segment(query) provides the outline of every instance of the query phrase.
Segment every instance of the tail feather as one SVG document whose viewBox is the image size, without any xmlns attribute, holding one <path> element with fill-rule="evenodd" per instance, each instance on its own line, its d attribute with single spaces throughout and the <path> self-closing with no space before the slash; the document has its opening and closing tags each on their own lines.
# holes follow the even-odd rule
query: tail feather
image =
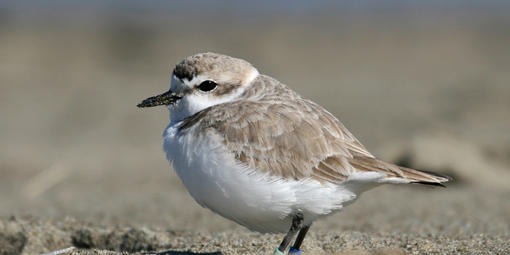
<svg viewBox="0 0 510 255">
<path fill-rule="evenodd" d="M 423 184 L 425 185 L 440 186 L 444 187 L 443 183 L 448 182 L 452 180 L 452 178 L 447 176 L 428 171 L 419 170 L 403 167 L 398 166 L 399 168 L 402 172 L 402 177 L 411 181 L 411 183 Z"/>
<path fill-rule="evenodd" d="M 413 184 L 417 184 L 426 185 L 440 187 L 446 188 L 446 186 L 445 185 L 441 183 L 431 182 L 419 181 L 415 181 L 417 182 L 412 182 Z"/>
<path fill-rule="evenodd" d="M 358 171 L 371 171 L 385 173 L 388 180 L 394 181 L 395 179 L 400 180 L 407 183 L 412 183 L 444 187 L 443 183 L 453 180 L 450 177 L 431 172 L 418 170 L 413 169 L 399 166 L 391 163 L 385 162 L 376 158 L 361 156 L 356 156 L 349 160 L 350 164 Z"/>
</svg>

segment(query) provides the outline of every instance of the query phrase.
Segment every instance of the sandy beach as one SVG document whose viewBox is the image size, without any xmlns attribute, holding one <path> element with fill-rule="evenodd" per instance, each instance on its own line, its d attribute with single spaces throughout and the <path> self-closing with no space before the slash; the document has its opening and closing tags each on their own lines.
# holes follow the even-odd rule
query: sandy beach
<svg viewBox="0 0 510 255">
<path fill-rule="evenodd" d="M 168 254 L 271 254 L 284 236 L 254 233 L 197 205 L 166 161 L 162 148 L 162 132 L 168 121 L 168 111 L 164 108 L 141 110 L 135 107 L 142 99 L 166 91 L 169 86 L 169 69 L 185 56 L 204 51 L 213 51 L 247 59 L 263 73 L 273 76 L 326 108 L 343 122 L 375 156 L 388 161 L 452 176 L 456 180 L 445 188 L 387 185 L 365 192 L 358 201 L 341 212 L 314 223 L 302 247 L 306 254 L 510 254 L 510 48 L 510 19 L 508 7 L 460 8 L 446 9 L 409 7 L 400 11 L 363 7 L 296 7 L 295 12 L 268 9 L 256 14 L 235 14 L 219 7 L 210 15 L 203 15 L 203 9 L 188 8 L 186 14 L 159 4 L 161 8 L 107 8 L 103 6 L 86 8 L 2 5 L 0 29 L 0 184 L 0 254 L 43 254 L 73 247 L 61 254 L 136 254 L 164 252 Z M 188 16 L 201 17 L 190 21 Z"/>
</svg>

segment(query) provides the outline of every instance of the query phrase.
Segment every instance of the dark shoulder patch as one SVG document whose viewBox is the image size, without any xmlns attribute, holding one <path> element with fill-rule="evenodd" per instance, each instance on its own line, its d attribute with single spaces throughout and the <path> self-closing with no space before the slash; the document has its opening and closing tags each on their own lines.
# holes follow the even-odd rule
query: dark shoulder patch
<svg viewBox="0 0 510 255">
<path fill-rule="evenodd" d="M 212 108 L 213 107 L 210 107 L 198 112 L 193 115 L 188 117 L 183 120 L 179 127 L 179 131 L 185 130 L 192 127 L 202 119 Z"/>
</svg>

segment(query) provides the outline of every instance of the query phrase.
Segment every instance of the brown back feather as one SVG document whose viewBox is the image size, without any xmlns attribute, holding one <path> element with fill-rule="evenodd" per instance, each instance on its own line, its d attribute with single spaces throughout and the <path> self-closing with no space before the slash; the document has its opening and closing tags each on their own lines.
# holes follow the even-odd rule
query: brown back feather
<svg viewBox="0 0 510 255">
<path fill-rule="evenodd" d="M 389 177 L 405 178 L 417 182 L 444 182 L 442 178 L 415 170 L 401 167 L 378 160 L 346 129 L 340 121 L 322 107 L 309 100 L 303 98 L 273 78 L 261 75 L 254 82 L 244 93 L 239 100 L 214 106 L 204 110 L 184 120 L 180 127 L 183 132 L 196 125 L 195 135 L 203 134 L 203 130 L 211 130 L 222 137 L 224 145 L 231 151 L 237 160 L 250 168 L 260 172 L 287 179 L 299 180 L 305 178 L 309 178 L 324 182 L 339 183 L 345 181 L 352 174 L 359 171 L 373 171 L 385 173 Z"/>
</svg>

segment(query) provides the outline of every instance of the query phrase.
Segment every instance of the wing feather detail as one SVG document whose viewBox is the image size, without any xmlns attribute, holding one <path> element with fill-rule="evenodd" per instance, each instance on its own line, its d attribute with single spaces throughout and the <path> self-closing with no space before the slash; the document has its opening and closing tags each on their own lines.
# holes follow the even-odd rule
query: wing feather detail
<svg viewBox="0 0 510 255">
<path fill-rule="evenodd" d="M 184 120 L 180 125 L 180 132 L 187 132 L 192 126 L 196 136 L 212 131 L 221 137 L 225 146 L 240 163 L 255 171 L 286 179 L 302 180 L 308 178 L 324 182 L 340 183 L 346 180 L 353 174 L 359 172 L 378 172 L 383 173 L 389 178 L 402 178 L 411 182 L 425 183 L 429 182 L 433 183 L 444 182 L 443 177 L 429 174 L 416 170 L 404 168 L 376 159 L 345 127 L 340 121 L 322 107 L 307 99 L 303 98 L 295 92 L 271 77 L 260 75 L 241 96 L 239 100 L 212 106 Z"/>
<path fill-rule="evenodd" d="M 256 84 L 252 84 L 255 88 L 244 95 L 244 99 L 214 106 L 204 110 L 184 120 L 179 129 L 184 130 L 196 125 L 195 131 L 209 129 L 222 136 L 224 144 L 233 154 L 237 160 L 248 167 L 257 171 L 279 177 L 297 180 L 307 178 L 336 183 L 346 180 L 354 170 L 349 164 L 348 159 L 353 158 L 353 153 L 369 157 L 373 157 L 344 126 L 331 114 L 323 108 L 309 100 L 303 98 L 296 93 L 277 81 L 267 76 L 255 80 Z"/>
</svg>

